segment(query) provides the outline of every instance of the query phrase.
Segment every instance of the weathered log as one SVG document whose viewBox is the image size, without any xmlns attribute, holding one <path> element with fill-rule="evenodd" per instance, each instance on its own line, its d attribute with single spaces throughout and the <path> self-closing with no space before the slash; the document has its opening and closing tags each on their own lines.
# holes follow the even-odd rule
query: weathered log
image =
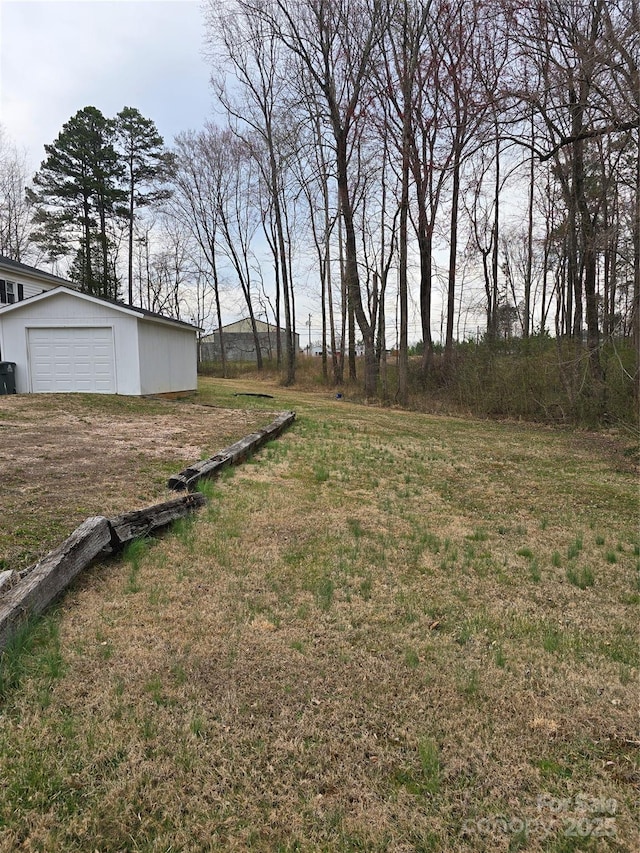
<svg viewBox="0 0 640 853">
<path fill-rule="evenodd" d="M 180 491 L 188 488 L 188 483 L 193 480 L 195 484 L 202 476 L 212 476 L 218 473 L 225 467 L 231 464 L 231 458 L 228 453 L 224 452 L 215 455 L 207 459 L 192 464 L 177 475 L 173 475 L 168 482 L 168 487 L 174 490 Z"/>
<path fill-rule="evenodd" d="M 111 530 L 108 520 L 101 516 L 87 518 L 60 546 L 44 556 L 21 582 L 12 588 L 0 601 L 0 650 L 4 647 L 20 625 L 31 616 L 40 614 L 100 552 L 111 540 Z"/>
<path fill-rule="evenodd" d="M 205 495 L 193 493 L 142 509 L 128 512 L 108 520 L 112 532 L 111 545 L 114 550 L 118 550 L 132 540 L 148 535 L 195 510 L 203 505 L 206 501 Z"/>
<path fill-rule="evenodd" d="M 3 594 L 0 604 L 0 650 L 4 647 L 20 625 L 30 617 L 38 615 L 71 583 L 73 579 L 105 549 L 117 550 L 131 540 L 147 535 L 204 504 L 206 500 L 204 495 L 190 493 L 185 496 L 140 510 L 133 511 L 110 519 L 100 516 L 88 518 L 59 546 L 48 554 L 24 575 L 20 572 L 20 580 Z M 209 459 L 194 464 L 169 480 L 169 487 L 178 490 L 185 489 L 192 490 L 201 478 L 213 476 L 228 465 L 240 463 L 261 446 L 275 438 L 295 420 L 295 412 L 282 412 L 273 422 L 263 429 L 249 435 Z M 5 587 L 15 581 L 15 572 L 4 573 Z"/>
<path fill-rule="evenodd" d="M 197 485 L 200 480 L 206 478 L 212 478 L 219 475 L 224 468 L 228 467 L 234 463 L 233 456 L 227 452 L 225 452 L 205 460 L 200 464 L 196 466 L 191 466 L 179 475 L 184 485 L 178 485 L 176 490 L 186 489 L 192 491 Z"/>
<path fill-rule="evenodd" d="M 208 459 L 194 463 L 168 480 L 168 487 L 176 491 L 191 490 L 195 487 L 200 479 L 217 476 L 226 466 L 238 464 L 262 446 L 282 433 L 295 420 L 295 412 L 291 411 L 281 412 L 273 422 L 266 427 L 247 436 Z"/>
<path fill-rule="evenodd" d="M 0 594 L 6 593 L 11 588 L 20 580 L 20 575 L 15 570 L 6 570 L 0 572 Z"/>
</svg>

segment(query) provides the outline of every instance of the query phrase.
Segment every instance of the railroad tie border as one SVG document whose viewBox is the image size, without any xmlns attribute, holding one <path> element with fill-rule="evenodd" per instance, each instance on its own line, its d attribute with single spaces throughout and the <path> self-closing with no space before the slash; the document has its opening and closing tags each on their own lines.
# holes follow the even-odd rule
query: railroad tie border
<svg viewBox="0 0 640 853">
<path fill-rule="evenodd" d="M 61 545 L 51 551 L 32 567 L 22 572 L 2 572 L 0 579 L 0 653 L 16 632 L 28 619 L 39 615 L 68 587 L 75 577 L 99 556 L 116 553 L 133 540 L 150 535 L 207 503 L 204 495 L 193 491 L 200 479 L 215 476 L 225 467 L 238 464 L 266 443 L 280 435 L 295 420 L 295 411 L 283 412 L 267 427 L 249 435 L 209 459 L 194 464 L 169 480 L 168 487 L 177 490 L 187 490 L 187 494 L 143 509 L 131 511 L 109 519 L 103 516 L 88 517 Z"/>
</svg>

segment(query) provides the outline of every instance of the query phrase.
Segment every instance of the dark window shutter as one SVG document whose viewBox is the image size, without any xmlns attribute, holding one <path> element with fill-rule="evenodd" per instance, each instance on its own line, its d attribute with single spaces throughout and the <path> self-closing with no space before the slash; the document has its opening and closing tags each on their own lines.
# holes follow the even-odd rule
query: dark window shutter
<svg viewBox="0 0 640 853">
<path fill-rule="evenodd" d="M 24 298 L 24 289 L 22 284 L 21 283 L 17 283 L 17 297 L 18 301 L 22 301 Z"/>
<path fill-rule="evenodd" d="M 4 280 L 0 279 L 0 303 L 6 303 L 6 285 Z"/>
</svg>

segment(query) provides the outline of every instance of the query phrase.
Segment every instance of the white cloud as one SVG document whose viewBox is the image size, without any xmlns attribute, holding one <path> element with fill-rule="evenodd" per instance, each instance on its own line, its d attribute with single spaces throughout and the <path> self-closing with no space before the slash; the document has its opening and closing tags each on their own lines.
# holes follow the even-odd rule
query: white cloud
<svg viewBox="0 0 640 853">
<path fill-rule="evenodd" d="M 167 145 L 180 130 L 201 127 L 210 112 L 209 70 L 202 54 L 204 31 L 201 9 L 197 0 L 103 0 L 0 0 L 0 122 L 17 146 L 25 149 L 35 168 L 44 157 L 44 145 L 53 142 L 65 122 L 80 109 L 88 105 L 97 106 L 106 116 L 113 116 L 124 106 L 136 107 L 143 115 L 154 120 Z"/>
</svg>

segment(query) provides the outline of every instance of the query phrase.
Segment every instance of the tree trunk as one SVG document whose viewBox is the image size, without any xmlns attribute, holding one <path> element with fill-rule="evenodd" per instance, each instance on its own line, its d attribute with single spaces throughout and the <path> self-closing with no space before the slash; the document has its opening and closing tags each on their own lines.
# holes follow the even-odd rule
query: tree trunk
<svg viewBox="0 0 640 853">
<path fill-rule="evenodd" d="M 576 201 L 580 216 L 580 233 L 583 256 L 585 305 L 586 309 L 587 341 L 591 371 L 594 378 L 603 379 L 599 351 L 600 340 L 597 303 L 596 283 L 597 277 L 595 239 L 595 223 L 592 219 L 585 193 L 585 186 L 584 149 L 582 140 L 577 140 L 573 145 L 574 189 Z M 576 120 L 578 128 L 582 127 L 582 109 L 578 107 L 580 118 Z"/>
<path fill-rule="evenodd" d="M 84 247 L 83 270 L 83 276 L 82 289 L 92 295 L 94 291 L 94 285 L 92 268 L 91 249 L 90 205 L 88 195 L 83 198 L 83 227 Z"/>
<path fill-rule="evenodd" d="M 375 345 L 373 331 L 367 319 L 363 308 L 357 262 L 357 249 L 353 216 L 348 186 L 347 169 L 348 160 L 346 138 L 345 134 L 335 129 L 337 174 L 342 216 L 345 230 L 345 279 L 349 302 L 353 309 L 356 320 L 363 338 L 365 355 L 364 388 L 365 396 L 374 397 L 377 391 L 378 367 L 375 355 Z"/>
<path fill-rule="evenodd" d="M 633 266 L 633 305 L 632 309 L 633 325 L 633 341 L 636 358 L 634 389 L 636 409 L 640 403 L 640 144 L 638 144 L 636 160 L 635 191 L 635 206 L 633 232 L 633 247 L 634 251 Z"/>
<path fill-rule="evenodd" d="M 269 148 L 271 179 L 271 188 L 272 200 L 276 224 L 277 244 L 279 255 L 285 318 L 285 342 L 286 372 L 285 385 L 289 386 L 295 382 L 295 359 L 296 355 L 293 337 L 289 274 L 282 217 L 280 194 L 278 182 L 277 166 L 273 146 L 270 127 L 268 127 L 267 139 Z M 278 327 L 278 340 L 281 335 Z"/>
<path fill-rule="evenodd" d="M 224 338 L 224 334 L 222 328 L 222 318 L 217 263 L 215 249 L 215 244 L 211 245 L 211 262 L 213 277 L 214 294 L 218 324 L 218 328 L 222 374 L 223 378 L 227 377 L 226 356 Z"/>
<path fill-rule="evenodd" d="M 260 372 L 263 368 L 263 359 L 260 341 L 252 303 L 250 299 L 247 302 L 250 318 L 249 316 L 256 354 L 256 366 Z"/>
<path fill-rule="evenodd" d="M 129 197 L 128 222 L 128 304 L 133 307 L 133 243 L 134 221 L 134 189 L 135 191 L 133 168 L 133 153 L 129 162 L 130 174 Z"/>
<path fill-rule="evenodd" d="M 524 302 L 523 335 L 525 339 L 529 337 L 531 324 L 531 303 L 532 281 L 533 257 L 533 223 L 534 201 L 534 180 L 535 176 L 534 167 L 534 157 L 533 152 L 530 159 L 529 182 L 528 211 L 527 244 L 527 250 L 526 267 L 524 287 Z M 534 133 L 533 116 L 532 112 L 531 125 L 531 135 L 532 147 L 535 140 Z"/>
<path fill-rule="evenodd" d="M 433 342 L 431 332 L 432 290 L 432 229 L 427 227 L 421 210 L 419 214 L 418 239 L 420 262 L 420 310 L 423 347 L 421 371 L 426 374 L 433 367 Z"/>
<path fill-rule="evenodd" d="M 498 283 L 499 259 L 499 224 L 500 202 L 501 163 L 500 158 L 500 137 L 496 125 L 496 172 L 494 196 L 494 218 L 492 240 L 492 268 L 491 272 L 492 286 L 492 307 L 493 311 L 492 318 L 493 323 L 492 328 L 491 339 L 495 341 L 498 337 L 498 329 L 499 311 L 500 305 Z"/>
<path fill-rule="evenodd" d="M 399 293 L 400 323 L 398 365 L 398 396 L 400 404 L 404 406 L 408 406 L 408 287 L 407 278 L 408 246 L 409 179 L 409 145 L 410 123 L 410 95 L 405 90 L 404 97 L 404 107 L 402 149 L 402 165 L 401 190 L 399 240 Z"/>
<path fill-rule="evenodd" d="M 449 263 L 447 298 L 447 312 L 444 363 L 446 371 L 451 368 L 453 352 L 453 343 L 456 273 L 457 241 L 458 215 L 460 178 L 460 165 L 461 161 L 459 147 L 456 146 L 453 169 L 452 198 L 452 205 L 450 219 L 450 240 Z"/>
</svg>

